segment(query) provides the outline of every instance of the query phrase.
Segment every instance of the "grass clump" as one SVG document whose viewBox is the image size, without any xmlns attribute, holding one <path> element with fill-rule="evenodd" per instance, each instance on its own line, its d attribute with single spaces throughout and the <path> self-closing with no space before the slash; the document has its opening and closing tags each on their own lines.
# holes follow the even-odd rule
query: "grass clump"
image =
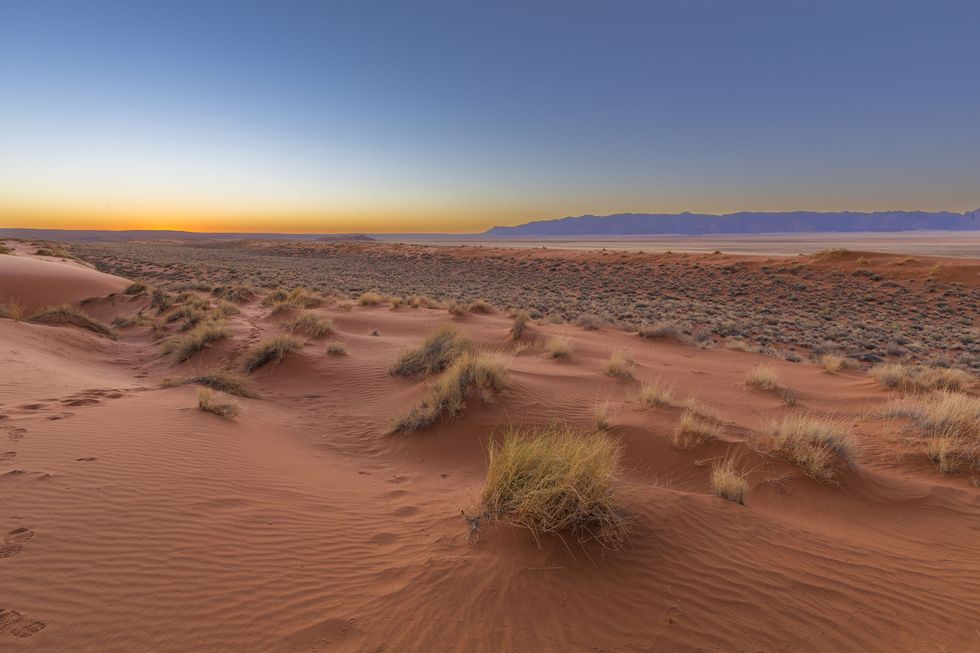
<svg viewBox="0 0 980 653">
<path fill-rule="evenodd" d="M 723 461 L 714 464 L 711 469 L 710 480 L 712 489 L 716 495 L 744 506 L 746 496 L 749 491 L 749 485 L 747 480 L 748 472 L 740 469 L 736 460 L 732 457 L 726 457 Z"/>
<path fill-rule="evenodd" d="M 208 321 L 200 324 L 186 334 L 172 338 L 163 344 L 164 352 L 174 354 L 175 362 L 180 363 L 186 361 L 194 355 L 202 351 L 211 344 L 217 341 L 231 337 L 232 333 L 230 329 L 221 322 Z"/>
<path fill-rule="evenodd" d="M 9 301 L 4 303 L 0 303 L 0 318 L 5 319 L 11 319 L 16 321 L 20 321 L 24 318 L 25 311 L 24 307 L 18 303 Z"/>
<path fill-rule="evenodd" d="M 514 321 L 509 332 L 510 339 L 515 342 L 521 342 L 530 339 L 532 334 L 530 327 L 530 314 L 526 311 L 522 310 L 517 312 L 514 316 Z"/>
<path fill-rule="evenodd" d="M 597 330 L 601 328 L 605 322 L 600 316 L 589 313 L 583 313 L 578 316 L 575 323 L 579 326 L 586 330 Z"/>
<path fill-rule="evenodd" d="M 606 366 L 606 373 L 611 376 L 626 379 L 633 379 L 633 368 L 635 364 L 631 355 L 627 352 L 620 351 L 616 351 L 611 354 Z"/>
<path fill-rule="evenodd" d="M 856 452 L 857 445 L 846 424 L 842 421 L 822 419 L 812 415 L 793 415 L 770 423 L 766 428 L 766 433 L 770 438 L 773 451 L 784 455 L 808 476 L 821 481 L 829 481 L 833 477 L 835 457 L 850 463 Z"/>
<path fill-rule="evenodd" d="M 377 292 L 365 292 L 360 295 L 357 302 L 362 306 L 375 306 L 381 304 L 385 298 Z"/>
<path fill-rule="evenodd" d="M 499 358 L 483 353 L 464 353 L 434 381 L 423 401 L 406 415 L 396 421 L 392 427 L 392 432 L 412 432 L 430 427 L 444 417 L 452 417 L 460 412 L 470 391 L 475 390 L 484 402 L 492 402 L 496 395 L 506 387 L 507 377 L 505 364 Z"/>
<path fill-rule="evenodd" d="M 270 363 L 274 365 L 278 364 L 288 353 L 300 351 L 304 344 L 302 340 L 291 335 L 281 335 L 266 340 L 254 346 L 245 353 L 243 360 L 243 368 L 246 373 L 250 373 Z"/>
<path fill-rule="evenodd" d="M 495 309 L 488 301 L 480 299 L 481 300 L 476 300 L 470 303 L 468 307 L 469 312 L 481 314 L 490 314 L 495 313 Z"/>
<path fill-rule="evenodd" d="M 566 359 L 571 357 L 573 349 L 570 339 L 564 336 L 553 336 L 546 341 L 544 347 L 548 358 L 555 359 Z"/>
<path fill-rule="evenodd" d="M 674 387 L 663 380 L 659 378 L 652 382 L 645 384 L 640 388 L 638 398 L 641 405 L 647 407 L 667 407 L 675 405 L 674 391 Z"/>
<path fill-rule="evenodd" d="M 200 409 L 214 414 L 227 419 L 234 417 L 238 412 L 238 403 L 233 400 L 223 400 L 219 394 L 208 388 L 199 388 L 198 393 L 198 405 Z"/>
<path fill-rule="evenodd" d="M 140 282 L 136 282 L 129 285 L 125 290 L 124 288 L 123 294 L 132 296 L 139 295 L 145 293 L 148 289 L 146 285 Z"/>
<path fill-rule="evenodd" d="M 254 289 L 250 286 L 241 284 L 235 284 L 230 286 L 217 287 L 211 292 L 217 298 L 236 303 L 246 303 L 254 300 L 256 293 Z"/>
<path fill-rule="evenodd" d="M 165 388 L 176 387 L 182 385 L 200 385 L 223 393 L 249 398 L 256 398 L 257 394 L 252 391 L 241 377 L 219 371 L 209 371 L 198 374 L 175 379 L 165 379 L 160 385 Z"/>
<path fill-rule="evenodd" d="M 113 333 L 111 328 L 107 325 L 90 317 L 76 308 L 68 304 L 60 305 L 46 308 L 32 315 L 27 321 L 38 324 L 54 325 L 65 324 L 89 330 L 98 334 L 112 337 Z"/>
<path fill-rule="evenodd" d="M 328 354 L 338 356 L 342 355 L 346 355 L 347 350 L 344 344 L 339 342 L 333 342 L 328 345 L 326 351 Z"/>
<path fill-rule="evenodd" d="M 971 385 L 976 381 L 975 377 L 964 371 L 956 369 L 926 366 L 917 366 L 885 363 L 873 366 L 868 373 L 885 389 L 895 389 L 908 392 L 926 392 L 936 390 L 960 390 Z"/>
<path fill-rule="evenodd" d="M 449 325 L 444 325 L 428 335 L 420 347 L 406 352 L 398 360 L 391 369 L 392 374 L 398 376 L 407 376 L 422 377 L 442 372 L 458 358 L 464 354 L 472 350 L 472 344 L 456 328 Z"/>
<path fill-rule="evenodd" d="M 673 446 L 681 450 L 687 450 L 695 448 L 705 443 L 721 440 L 721 429 L 717 422 L 692 410 L 685 410 L 682 414 L 672 439 Z"/>
<path fill-rule="evenodd" d="M 299 332 L 313 338 L 317 338 L 332 335 L 335 331 L 334 325 L 332 321 L 326 318 L 311 313 L 307 313 L 292 321 L 287 326 L 290 332 Z"/>
<path fill-rule="evenodd" d="M 779 386 L 778 374 L 774 368 L 769 366 L 759 366 L 749 371 L 745 378 L 745 382 L 748 386 L 757 388 L 768 392 L 776 390 Z"/>
<path fill-rule="evenodd" d="M 844 368 L 846 362 L 844 357 L 834 354 L 825 354 L 820 357 L 819 362 L 824 371 L 830 374 L 835 374 Z"/>
<path fill-rule="evenodd" d="M 623 546 L 630 532 L 630 522 L 617 497 L 622 451 L 614 441 L 600 434 L 581 434 L 560 425 L 534 431 L 509 430 L 500 444 L 491 443 L 488 449 L 488 471 L 480 500 L 481 514 L 490 520 L 503 520 L 529 530 L 537 542 L 544 535 L 573 535 L 580 544 L 596 542 L 606 548 L 617 550 Z"/>
<path fill-rule="evenodd" d="M 637 332 L 640 337 L 651 339 L 661 339 L 663 338 L 682 339 L 682 330 L 676 323 L 664 321 L 641 325 Z"/>
</svg>

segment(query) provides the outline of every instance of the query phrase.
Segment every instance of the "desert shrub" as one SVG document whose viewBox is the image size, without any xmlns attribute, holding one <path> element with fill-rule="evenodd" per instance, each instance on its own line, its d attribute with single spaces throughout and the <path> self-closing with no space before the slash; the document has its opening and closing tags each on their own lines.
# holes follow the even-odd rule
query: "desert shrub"
<svg viewBox="0 0 980 653">
<path fill-rule="evenodd" d="M 28 321 L 33 323 L 51 325 L 65 324 L 89 330 L 98 334 L 113 337 L 113 332 L 109 326 L 90 317 L 76 308 L 68 304 L 60 305 L 46 308 L 32 315 Z"/>
<path fill-rule="evenodd" d="M 15 250 L 4 243 L 0 243 L 0 254 L 5 255 L 10 255 L 14 254 Z"/>
<path fill-rule="evenodd" d="M 210 412 L 223 418 L 232 418 L 238 413 L 238 403 L 233 400 L 224 400 L 215 392 L 208 388 L 199 388 L 198 393 L 198 405 L 200 409 L 205 411 Z"/>
<path fill-rule="evenodd" d="M 133 314 L 129 315 L 119 315 L 114 318 L 111 323 L 111 327 L 122 329 L 132 327 L 143 323 L 145 318 L 140 314 Z"/>
<path fill-rule="evenodd" d="M 326 318 L 311 313 L 307 313 L 290 322 L 286 327 L 292 332 L 299 332 L 314 338 L 332 335 L 335 331 L 334 325 L 332 321 Z"/>
<path fill-rule="evenodd" d="M 420 347 L 404 353 L 390 370 L 392 374 L 400 376 L 412 376 L 421 377 L 441 372 L 462 355 L 472 350 L 472 344 L 455 327 L 444 325 L 428 335 Z"/>
<path fill-rule="evenodd" d="M 262 299 L 261 304 L 264 306 L 272 306 L 276 304 L 286 303 L 289 297 L 289 292 L 282 288 L 277 288 L 269 293 Z"/>
<path fill-rule="evenodd" d="M 834 249 L 830 249 L 822 250 L 812 254 L 812 258 L 819 261 L 823 261 L 840 259 L 845 257 L 851 252 L 847 249 L 843 248 L 838 248 Z"/>
<path fill-rule="evenodd" d="M 453 302 L 448 306 L 447 311 L 454 316 L 459 317 L 464 316 L 467 312 L 467 305 L 461 302 Z"/>
<path fill-rule="evenodd" d="M 451 364 L 431 385 L 426 396 L 420 404 L 392 425 L 392 432 L 412 432 L 430 427 L 444 417 L 452 417 L 459 413 L 464 406 L 467 395 L 471 390 L 476 391 L 482 400 L 489 403 L 505 388 L 507 379 L 506 366 L 499 358 L 483 353 L 464 353 Z"/>
<path fill-rule="evenodd" d="M 232 303 L 225 300 L 220 300 L 216 306 L 212 311 L 212 314 L 216 317 L 226 317 L 239 314 L 241 311 Z"/>
<path fill-rule="evenodd" d="M 357 302 L 362 306 L 373 306 L 381 304 L 384 298 L 379 293 L 373 292 L 365 292 L 360 295 Z"/>
<path fill-rule="evenodd" d="M 217 370 L 214 370 L 180 378 L 168 378 L 161 383 L 161 387 L 168 388 L 184 385 L 199 385 L 228 394 L 250 398 L 254 398 L 258 395 L 252 391 L 241 377 Z"/>
<path fill-rule="evenodd" d="M 906 396 L 887 403 L 881 410 L 881 417 L 910 419 L 931 436 L 945 436 L 962 437 L 980 441 L 980 397 L 942 390 L 928 395 Z"/>
<path fill-rule="evenodd" d="M 641 405 L 651 407 L 663 407 L 675 405 L 674 392 L 674 387 L 663 380 L 658 378 L 652 382 L 645 384 L 640 388 L 638 398 Z"/>
<path fill-rule="evenodd" d="M 730 350 L 737 351 L 748 352 L 752 350 L 751 346 L 743 340 L 737 339 L 729 339 L 725 341 L 725 347 Z"/>
<path fill-rule="evenodd" d="M 277 365 L 288 353 L 300 351 L 304 344 L 302 340 L 290 335 L 281 335 L 266 340 L 252 347 L 244 354 L 242 366 L 245 372 L 250 373 L 268 364 Z"/>
<path fill-rule="evenodd" d="M 614 351 L 607 362 L 606 369 L 606 373 L 612 376 L 625 379 L 633 379 L 633 374 L 634 360 L 629 352 L 618 351 Z"/>
<path fill-rule="evenodd" d="M 740 504 L 744 504 L 749 488 L 746 471 L 740 469 L 736 460 L 731 457 L 726 457 L 723 461 L 715 463 L 712 467 L 710 477 L 711 486 L 715 494 L 728 500 Z"/>
<path fill-rule="evenodd" d="M 529 530 L 537 541 L 543 535 L 572 535 L 581 543 L 594 542 L 611 549 L 620 549 L 630 533 L 630 522 L 617 497 L 622 454 L 619 445 L 602 434 L 581 434 L 559 425 L 542 430 L 524 432 L 513 428 L 505 434 L 502 443 L 489 445 L 487 478 L 480 498 L 481 514 L 491 520 L 504 520 Z"/>
<path fill-rule="evenodd" d="M 310 309 L 320 307 L 325 303 L 323 298 L 307 288 L 303 287 L 297 287 L 289 292 L 286 301 L 290 304 L 301 308 Z"/>
<path fill-rule="evenodd" d="M 959 369 L 924 366 L 918 366 L 895 364 L 881 364 L 873 366 L 868 373 L 885 389 L 896 389 L 909 392 L 919 392 L 937 390 L 959 390 L 972 384 L 977 379 L 972 375 Z"/>
<path fill-rule="evenodd" d="M 570 339 L 564 336 L 553 336 L 546 341 L 544 346 L 547 356 L 552 359 L 566 358 L 570 358 L 573 351 L 573 347 Z"/>
<path fill-rule="evenodd" d="M 471 313 L 490 314 L 495 312 L 493 306 L 485 300 L 480 299 L 474 301 L 469 304 L 468 309 Z"/>
<path fill-rule="evenodd" d="M 788 416 L 767 425 L 764 432 L 770 438 L 773 451 L 784 455 L 808 476 L 825 482 L 833 477 L 835 457 L 847 462 L 852 460 L 856 452 L 857 445 L 846 423 L 842 421 L 823 419 L 810 414 Z"/>
<path fill-rule="evenodd" d="M 135 282 L 128 286 L 123 292 L 126 295 L 137 295 L 145 293 L 147 291 L 147 287 L 144 283 Z"/>
<path fill-rule="evenodd" d="M 407 304 L 413 308 L 428 308 L 435 309 L 443 307 L 439 302 L 427 296 L 413 295 L 407 298 Z"/>
<path fill-rule="evenodd" d="M 529 323 L 530 317 L 528 311 L 518 311 L 515 315 L 509 334 L 511 339 L 516 342 L 520 342 L 530 338 L 531 334 Z"/>
<path fill-rule="evenodd" d="M 160 289 L 155 289 L 151 294 L 150 308 L 157 308 L 157 314 L 160 315 L 167 311 L 174 304 L 174 299 L 172 295 Z"/>
<path fill-rule="evenodd" d="M 675 322 L 659 321 L 653 323 L 641 325 L 637 332 L 640 337 L 651 339 L 669 338 L 681 340 L 683 331 Z"/>
<path fill-rule="evenodd" d="M 384 298 L 389 304 L 392 311 L 396 310 L 404 304 L 405 302 L 404 298 L 394 295 L 389 295 Z"/>
<path fill-rule="evenodd" d="M 7 302 L 5 303 L 0 303 L 0 318 L 5 319 L 11 319 L 17 321 L 23 320 L 25 310 L 23 306 L 15 302 Z"/>
<path fill-rule="evenodd" d="M 250 286 L 242 284 L 233 284 L 235 285 L 215 288 L 211 293 L 221 299 L 236 303 L 247 303 L 254 299 L 256 294 L 254 289 Z"/>
<path fill-rule="evenodd" d="M 845 365 L 845 358 L 839 355 L 831 354 L 823 354 L 819 360 L 820 364 L 827 373 L 834 374 L 840 371 Z"/>
<path fill-rule="evenodd" d="M 328 345 L 326 350 L 328 354 L 333 355 L 345 355 L 347 352 L 346 348 L 344 344 L 339 342 L 333 342 Z"/>
<path fill-rule="evenodd" d="M 774 368 L 767 366 L 760 366 L 754 368 L 748 372 L 745 379 L 745 383 L 750 386 L 766 391 L 771 391 L 776 390 L 779 386 L 778 374 Z"/>
<path fill-rule="evenodd" d="M 578 316 L 575 323 L 584 329 L 589 330 L 598 330 L 605 322 L 602 318 L 597 315 L 589 313 L 583 313 Z"/>
<path fill-rule="evenodd" d="M 231 337 L 232 333 L 230 329 L 221 322 L 207 321 L 200 324 L 186 334 L 174 337 L 164 343 L 164 353 L 174 353 L 175 362 L 179 363 L 187 360 L 194 355 L 202 351 L 211 344 L 217 341 Z"/>
<path fill-rule="evenodd" d="M 721 429 L 716 421 L 690 410 L 685 410 L 674 432 L 672 440 L 675 447 L 682 450 L 692 449 L 708 442 L 713 442 L 721 439 Z"/>
</svg>

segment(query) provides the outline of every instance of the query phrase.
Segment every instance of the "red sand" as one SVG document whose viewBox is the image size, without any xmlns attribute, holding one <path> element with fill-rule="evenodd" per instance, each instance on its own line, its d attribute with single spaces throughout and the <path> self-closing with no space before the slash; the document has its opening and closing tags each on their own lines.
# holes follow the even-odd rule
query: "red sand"
<svg viewBox="0 0 980 653">
<path fill-rule="evenodd" d="M 727 350 L 702 351 L 671 342 L 645 341 L 612 328 L 589 332 L 568 325 L 535 327 L 537 334 L 566 334 L 576 347 L 571 361 L 547 360 L 538 349 L 516 355 L 506 337 L 511 320 L 500 314 L 453 319 L 444 311 L 379 307 L 315 311 L 333 319 L 349 355 L 329 356 L 323 339 L 251 379 L 262 398 L 241 400 L 241 414 L 232 422 L 197 409 L 194 387 L 159 388 L 160 379 L 239 357 L 244 348 L 280 328 L 255 302 L 229 320 L 236 337 L 175 370 L 144 327 L 124 330 L 116 341 L 79 329 L 0 321 L 0 535 L 8 538 L 0 557 L 0 650 L 84 651 L 971 651 L 980 650 L 977 616 L 980 612 L 980 492 L 964 477 L 942 477 L 925 459 L 889 437 L 897 428 L 862 416 L 889 397 L 861 372 L 828 375 L 816 367 Z M 557 418 L 586 427 L 605 401 L 626 455 L 625 503 L 637 529 L 623 558 L 545 538 L 540 549 L 526 532 L 503 526 L 485 527 L 477 543 L 470 543 L 459 511 L 481 491 L 487 436 L 506 424 L 545 424 Z M 498 404 L 471 401 L 460 418 L 411 436 L 384 436 L 389 421 L 418 402 L 426 384 L 388 375 L 393 360 L 436 325 L 452 321 L 481 346 L 498 350 L 508 361 L 511 382 Z M 841 416 L 853 423 L 862 446 L 855 465 L 838 473 L 839 484 L 819 485 L 786 463 L 756 454 L 751 435 L 767 418 L 789 412 L 780 395 L 751 390 L 742 382 L 748 369 L 763 363 L 777 368 L 781 382 L 798 393 L 798 409 Z M 661 377 L 711 407 L 726 422 L 726 441 L 691 451 L 676 451 L 669 442 L 680 408 L 640 409 L 633 398 L 638 384 L 603 375 L 603 365 L 613 350 L 632 351 L 641 381 Z M 30 306 L 116 292 L 128 282 L 76 266 L 0 255 L 0 279 Z M 753 470 L 747 506 L 710 495 L 709 461 L 734 452 Z M 84 306 L 101 319 L 135 312 L 147 298 L 119 295 Z"/>
</svg>

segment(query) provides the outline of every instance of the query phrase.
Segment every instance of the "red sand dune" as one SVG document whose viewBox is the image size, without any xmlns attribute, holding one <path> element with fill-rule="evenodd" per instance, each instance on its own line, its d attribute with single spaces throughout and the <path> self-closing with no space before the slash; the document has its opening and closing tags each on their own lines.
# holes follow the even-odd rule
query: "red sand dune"
<svg viewBox="0 0 980 653">
<path fill-rule="evenodd" d="M 571 360 L 549 360 L 537 349 L 517 354 L 506 336 L 512 320 L 500 314 L 451 318 L 444 310 L 316 309 L 334 320 L 348 355 L 328 356 L 322 339 L 250 379 L 262 398 L 241 400 L 242 412 L 233 422 L 196 409 L 194 387 L 159 388 L 159 380 L 207 365 L 236 362 L 244 348 L 281 329 L 265 308 L 254 302 L 229 319 L 235 338 L 174 369 L 145 328 L 124 329 L 116 341 L 79 329 L 0 321 L 0 535 L 9 538 L 0 558 L 0 650 L 97 651 L 977 651 L 980 607 L 980 493 L 962 477 L 943 477 L 922 458 L 907 454 L 882 423 L 864 416 L 889 396 L 859 371 L 826 374 L 817 367 L 728 350 L 703 351 L 668 341 L 647 341 L 611 328 L 590 332 L 566 325 L 534 326 L 539 335 L 564 334 L 575 346 Z M 477 543 L 470 543 L 459 511 L 479 493 L 485 472 L 486 439 L 508 423 L 591 425 L 597 405 L 606 402 L 626 459 L 624 502 L 637 524 L 629 549 L 621 558 L 544 538 L 540 549 L 526 532 L 504 526 L 485 527 Z M 493 406 L 471 401 L 461 417 L 410 437 L 384 435 L 390 420 L 418 402 L 426 384 L 388 375 L 397 354 L 446 321 L 455 323 L 478 344 L 507 358 L 511 385 Z M 838 484 L 817 484 L 784 462 L 755 453 L 751 435 L 766 419 L 789 411 L 780 394 L 748 389 L 745 372 L 762 363 L 776 367 L 782 383 L 798 392 L 798 409 L 845 417 L 854 425 L 862 446 L 855 466 L 839 471 Z M 633 398 L 638 384 L 606 376 L 602 366 L 614 349 L 633 352 L 639 380 L 662 378 L 711 407 L 725 422 L 725 441 L 690 451 L 676 451 L 669 442 L 680 408 L 639 409 Z M 20 299 L 35 305 L 118 291 L 127 281 L 74 266 L 0 256 L 5 270 L 17 270 Z M 709 462 L 734 451 L 751 469 L 751 493 L 744 507 L 710 495 Z M 146 298 L 117 295 L 84 306 L 105 319 L 146 306 Z"/>
<path fill-rule="evenodd" d="M 0 255 L 0 303 L 7 302 L 18 303 L 29 312 L 51 305 L 77 301 L 82 298 L 104 295 L 123 290 L 131 283 L 127 280 L 70 262 L 22 256 Z"/>
</svg>

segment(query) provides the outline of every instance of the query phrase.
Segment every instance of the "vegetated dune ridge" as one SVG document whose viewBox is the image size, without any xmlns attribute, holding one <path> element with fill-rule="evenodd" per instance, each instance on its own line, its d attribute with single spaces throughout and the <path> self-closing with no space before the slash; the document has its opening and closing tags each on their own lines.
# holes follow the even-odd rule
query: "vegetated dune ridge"
<svg viewBox="0 0 980 653">
<path fill-rule="evenodd" d="M 0 303 L 9 302 L 19 304 L 29 312 L 47 306 L 75 300 L 80 297 L 96 296 L 121 291 L 130 283 L 125 279 L 84 267 L 75 262 L 45 257 L 48 261 L 39 257 L 0 255 Z"/>
<path fill-rule="evenodd" d="M 506 337 L 513 321 L 503 313 L 453 316 L 442 310 L 369 306 L 316 308 L 312 312 L 333 319 L 337 332 L 248 377 L 260 399 L 242 399 L 239 417 L 229 421 L 197 409 L 194 386 L 160 388 L 160 380 L 223 364 L 235 368 L 245 348 L 281 331 L 295 308 L 271 317 L 269 308 L 251 300 L 226 320 L 234 336 L 175 367 L 143 325 L 117 330 L 116 341 L 73 327 L 0 321 L 0 520 L 6 543 L 0 550 L 0 649 L 48 651 L 755 651 L 976 650 L 980 595 L 980 558 L 976 555 L 980 494 L 967 475 L 944 476 L 902 437 L 906 424 L 866 417 L 892 396 L 858 370 L 827 374 L 816 366 L 723 349 L 704 351 L 667 340 L 647 340 L 607 326 L 593 332 L 569 325 L 532 325 L 536 340 L 524 352 Z M 624 450 L 623 504 L 633 516 L 635 531 L 623 556 L 545 537 L 538 547 L 526 530 L 486 524 L 471 542 L 459 512 L 479 494 L 486 469 L 485 444 L 499 426 L 547 424 L 557 418 L 588 429 L 602 405 Z M 418 434 L 386 436 L 389 423 L 417 403 L 427 384 L 387 373 L 400 352 L 450 321 L 482 348 L 495 350 L 508 362 L 509 386 L 493 405 L 470 399 L 462 415 Z M 793 413 L 839 416 L 853 426 L 861 447 L 852 465 L 837 470 L 835 483 L 818 483 L 777 457 L 758 454 L 756 431 L 768 418 Z M 606 362 L 615 350 L 632 352 L 635 379 L 671 382 L 678 400 L 695 396 L 723 421 L 723 441 L 684 451 L 670 444 L 681 408 L 641 408 L 635 398 L 639 383 L 605 375 Z M 750 493 L 744 507 L 712 495 L 708 479 L 712 460 L 735 454 L 750 470 Z M 105 321 L 148 307 L 148 295 L 117 295 L 85 303 L 84 310 Z M 794 398 L 745 386 L 745 374 L 759 365 L 772 366 Z M 568 359 L 547 359 L 539 342 L 552 335 L 565 335 L 574 347 Z M 342 342 L 347 355 L 327 355 L 329 342 Z M 45 290 L 25 282 L 24 293 Z"/>
</svg>

